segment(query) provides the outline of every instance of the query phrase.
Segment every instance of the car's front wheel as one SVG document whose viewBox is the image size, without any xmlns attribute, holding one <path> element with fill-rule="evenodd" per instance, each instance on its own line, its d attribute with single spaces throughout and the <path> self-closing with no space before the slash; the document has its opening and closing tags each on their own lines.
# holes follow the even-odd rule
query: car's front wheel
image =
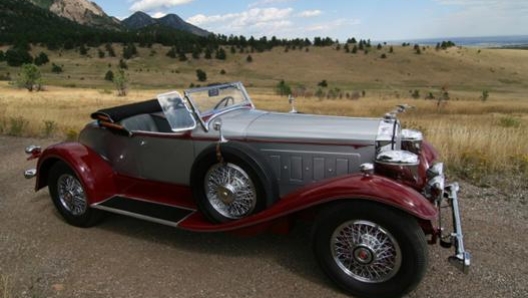
<svg viewBox="0 0 528 298">
<path fill-rule="evenodd" d="M 395 209 L 374 203 L 363 201 L 334 204 L 321 212 L 314 228 L 314 241 L 313 246 L 316 257 L 324 272 L 344 290 L 357 297 L 399 297 L 414 289 L 422 278 L 427 268 L 427 246 L 424 234 L 415 219 L 408 215 Z"/>
<path fill-rule="evenodd" d="M 215 144 L 204 150 L 197 158 L 191 174 L 191 182 L 193 193 L 200 211 L 212 222 L 220 223 L 240 219 L 261 211 L 275 202 L 278 197 L 278 190 L 277 181 L 271 170 L 262 158 L 259 152 L 245 144 L 233 142 L 223 143 L 219 147 Z"/>
<path fill-rule="evenodd" d="M 51 167 L 48 177 L 48 187 L 53 203 L 63 218 L 71 225 L 82 227 L 88 227 L 96 225 L 102 218 L 104 212 L 90 208 L 86 193 L 80 180 L 71 168 L 65 163 L 59 161 Z"/>
</svg>

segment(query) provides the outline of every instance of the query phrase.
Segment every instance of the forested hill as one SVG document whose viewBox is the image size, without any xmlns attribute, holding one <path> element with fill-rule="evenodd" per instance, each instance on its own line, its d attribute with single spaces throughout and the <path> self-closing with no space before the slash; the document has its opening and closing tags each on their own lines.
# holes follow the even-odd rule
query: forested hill
<svg viewBox="0 0 528 298">
<path fill-rule="evenodd" d="M 83 25 L 58 16 L 48 10 L 44 9 L 24 0 L 0 0 L 0 43 L 9 44 L 28 43 L 42 43 L 50 49 L 69 48 L 79 46 L 83 44 L 96 45 L 107 42 L 135 42 L 144 44 L 159 43 L 168 44 L 183 43 L 190 43 L 205 42 L 205 38 L 197 36 L 190 33 L 161 26 L 151 26 L 136 30 L 122 31 L 110 30 Z"/>
<path fill-rule="evenodd" d="M 46 43 L 52 46 L 55 44 L 59 46 L 63 44 L 67 39 L 82 40 L 93 36 L 102 35 L 104 31 L 81 25 L 67 19 L 60 17 L 49 11 L 36 6 L 25 0 L 0 0 L 0 42 L 14 44 L 21 42 Z"/>
</svg>

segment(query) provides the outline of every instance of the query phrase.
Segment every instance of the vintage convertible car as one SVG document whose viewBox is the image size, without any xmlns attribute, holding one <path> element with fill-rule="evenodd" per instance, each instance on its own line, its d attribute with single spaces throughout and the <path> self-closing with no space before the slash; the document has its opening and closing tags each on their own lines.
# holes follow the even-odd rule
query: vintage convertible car
<svg viewBox="0 0 528 298">
<path fill-rule="evenodd" d="M 297 113 L 277 113 L 256 110 L 241 82 L 187 90 L 182 97 L 178 92 L 162 93 L 156 99 L 100 110 L 90 115 L 94 120 L 83 129 L 77 142 L 59 143 L 42 150 L 37 145 L 26 148 L 29 159 L 38 158 L 37 168 L 25 171 L 26 178 L 36 177 L 36 191 L 48 185 L 53 203 L 67 222 L 76 226 L 87 227 L 95 225 L 107 211 L 193 231 L 207 232 L 234 231 L 245 234 L 266 231 L 286 232 L 298 219 L 313 221 L 313 250 L 322 270 L 345 291 L 357 297 L 387 297 L 400 296 L 412 290 L 424 276 L 428 261 L 427 244 L 439 243 L 445 247 L 454 247 L 455 253 L 447 260 L 467 274 L 471 255 L 464 249 L 457 195 L 458 183 L 445 184 L 443 165 L 437 161 L 437 153 L 418 131 L 402 129 L 396 115 L 408 108 L 403 105 L 379 119 L 312 115 Z M 448 210 L 452 218 L 451 233 L 445 232 L 440 212 Z"/>
</svg>

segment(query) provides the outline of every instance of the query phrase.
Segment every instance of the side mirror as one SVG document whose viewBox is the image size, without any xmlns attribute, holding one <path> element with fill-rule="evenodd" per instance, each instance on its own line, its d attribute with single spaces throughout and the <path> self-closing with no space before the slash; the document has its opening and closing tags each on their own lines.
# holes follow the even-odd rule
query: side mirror
<svg viewBox="0 0 528 298">
<path fill-rule="evenodd" d="M 218 131 L 219 133 L 220 140 L 218 141 L 221 143 L 226 143 L 227 141 L 224 136 L 222 130 L 222 120 L 220 119 L 216 119 L 212 124 L 214 130 Z"/>
<path fill-rule="evenodd" d="M 157 98 L 159 103 L 166 118 L 170 125 L 173 132 L 179 132 L 184 131 L 191 130 L 195 128 L 197 124 L 192 112 L 185 103 L 181 96 L 178 92 L 175 91 L 167 93 L 158 95 Z"/>
</svg>

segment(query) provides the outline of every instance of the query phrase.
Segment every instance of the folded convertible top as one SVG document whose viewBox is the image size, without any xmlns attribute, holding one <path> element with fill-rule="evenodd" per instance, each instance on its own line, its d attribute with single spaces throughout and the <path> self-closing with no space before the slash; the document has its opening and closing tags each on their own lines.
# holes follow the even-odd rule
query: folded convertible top
<svg viewBox="0 0 528 298">
<path fill-rule="evenodd" d="M 140 114 L 147 114 L 159 112 L 162 110 L 160 105 L 157 99 L 152 99 L 146 101 L 135 103 L 128 104 L 110 108 L 104 109 L 99 110 L 91 114 L 91 118 L 97 120 L 101 120 L 110 122 L 115 123 L 132 116 Z"/>
</svg>

